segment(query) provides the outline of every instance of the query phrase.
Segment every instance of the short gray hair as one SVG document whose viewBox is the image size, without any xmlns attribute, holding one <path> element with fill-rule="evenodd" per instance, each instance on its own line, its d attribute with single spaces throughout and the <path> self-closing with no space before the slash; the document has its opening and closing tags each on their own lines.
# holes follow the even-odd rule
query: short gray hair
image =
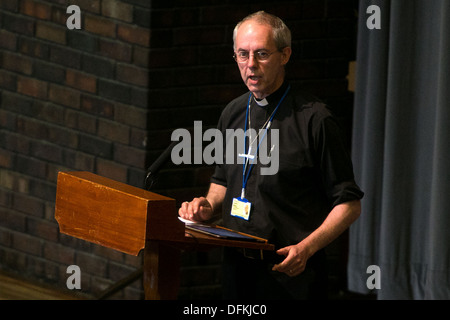
<svg viewBox="0 0 450 320">
<path fill-rule="evenodd" d="M 272 27 L 274 40 L 278 50 L 281 50 L 286 47 L 291 47 L 291 33 L 289 29 L 282 20 L 278 17 L 274 15 L 267 13 L 263 11 L 259 11 L 249 15 L 237 24 L 234 30 L 233 35 L 233 47 L 236 51 L 236 38 L 239 27 L 246 21 L 253 20 L 260 24 L 266 24 Z"/>
</svg>

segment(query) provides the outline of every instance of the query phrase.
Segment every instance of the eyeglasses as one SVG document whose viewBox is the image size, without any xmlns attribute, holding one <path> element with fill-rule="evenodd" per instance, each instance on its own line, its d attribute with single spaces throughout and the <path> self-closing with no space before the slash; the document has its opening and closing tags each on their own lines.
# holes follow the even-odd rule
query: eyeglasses
<svg viewBox="0 0 450 320">
<path fill-rule="evenodd" d="M 269 52 L 265 50 L 258 50 L 253 53 L 253 57 L 259 62 L 267 61 L 271 55 L 278 51 Z M 235 52 L 233 56 L 237 63 L 245 63 L 249 60 L 250 54 L 248 51 L 237 51 L 239 52 Z"/>
</svg>

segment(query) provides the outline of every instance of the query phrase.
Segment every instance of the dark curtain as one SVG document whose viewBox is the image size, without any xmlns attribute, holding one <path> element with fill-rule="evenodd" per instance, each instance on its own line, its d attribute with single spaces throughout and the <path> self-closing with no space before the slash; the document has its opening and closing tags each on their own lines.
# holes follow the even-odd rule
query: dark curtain
<svg viewBox="0 0 450 320">
<path fill-rule="evenodd" d="M 372 289 L 379 299 L 450 299 L 450 77 L 450 0 L 411 0 L 369 1 L 361 0 L 359 4 L 358 46 L 353 139 L 352 151 L 356 178 L 365 193 L 361 217 L 350 229 L 348 276 L 349 290 L 361 293 L 370 293 L 366 282 L 373 273 L 366 273 L 370 265 L 380 266 L 380 289 Z M 371 5 L 377 5 L 381 11 L 381 29 L 369 29 L 365 23 L 371 15 L 365 11 Z"/>
</svg>

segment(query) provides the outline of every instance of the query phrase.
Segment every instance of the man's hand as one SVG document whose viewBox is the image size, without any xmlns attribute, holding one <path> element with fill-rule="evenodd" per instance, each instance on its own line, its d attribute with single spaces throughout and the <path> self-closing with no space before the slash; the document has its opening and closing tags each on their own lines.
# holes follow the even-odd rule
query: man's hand
<svg viewBox="0 0 450 320">
<path fill-rule="evenodd" d="M 207 196 L 205 197 L 194 198 L 191 202 L 185 201 L 181 206 L 179 210 L 179 216 L 184 219 L 189 220 L 196 222 L 206 221 L 212 219 L 214 215 L 219 213 L 221 209 L 222 203 L 225 196 L 226 191 L 226 187 L 211 182 Z"/>
<path fill-rule="evenodd" d="M 359 200 L 355 200 L 340 204 L 334 207 L 325 220 L 320 226 L 307 237 L 298 244 L 279 249 L 277 254 L 286 256 L 284 261 L 274 266 L 272 270 L 276 271 L 283 272 L 290 276 L 296 276 L 303 272 L 306 266 L 306 262 L 314 253 L 323 248 L 337 238 L 341 234 L 359 217 L 361 210 L 361 205 Z"/>
<path fill-rule="evenodd" d="M 282 248 L 277 251 L 277 254 L 286 256 L 285 260 L 278 264 L 273 266 L 272 270 L 282 272 L 286 274 L 291 277 L 297 276 L 302 273 L 305 269 L 307 261 L 311 256 L 309 252 L 305 246 L 304 247 L 301 242 L 299 244 L 286 247 Z"/>
<path fill-rule="evenodd" d="M 190 202 L 183 202 L 179 210 L 179 216 L 184 219 L 190 220 L 195 222 L 199 222 L 211 219 L 213 215 L 213 209 L 209 201 L 205 197 L 195 198 Z"/>
</svg>

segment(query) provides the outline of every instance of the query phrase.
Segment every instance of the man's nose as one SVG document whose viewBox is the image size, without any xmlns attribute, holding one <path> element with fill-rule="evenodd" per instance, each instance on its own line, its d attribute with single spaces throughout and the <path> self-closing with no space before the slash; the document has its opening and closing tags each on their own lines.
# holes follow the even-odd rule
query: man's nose
<svg viewBox="0 0 450 320">
<path fill-rule="evenodd" d="M 256 66 L 258 62 L 256 58 L 255 59 L 255 54 L 249 54 L 248 63 L 248 67 L 254 67 Z"/>
</svg>

